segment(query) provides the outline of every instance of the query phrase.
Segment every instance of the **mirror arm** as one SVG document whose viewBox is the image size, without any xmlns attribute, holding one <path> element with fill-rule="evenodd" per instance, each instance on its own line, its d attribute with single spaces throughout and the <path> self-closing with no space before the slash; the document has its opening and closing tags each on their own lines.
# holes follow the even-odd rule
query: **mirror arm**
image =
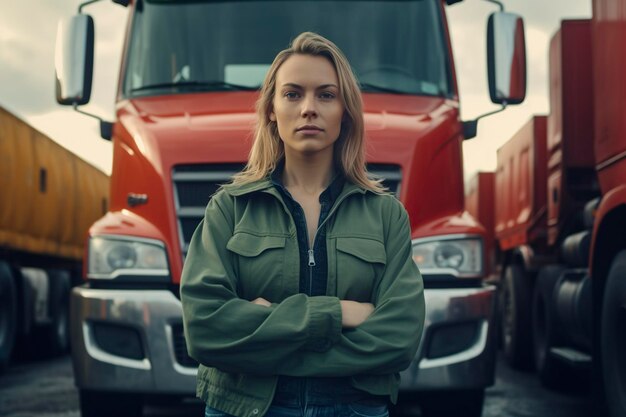
<svg viewBox="0 0 626 417">
<path fill-rule="evenodd" d="M 490 2 L 496 4 L 500 7 L 500 11 L 504 12 L 504 7 L 502 3 L 500 1 L 496 0 L 486 0 L 484 1 Z"/>
<path fill-rule="evenodd" d="M 107 140 L 111 140 L 112 134 L 113 123 L 106 121 L 98 116 L 88 112 L 83 111 L 78 108 L 78 104 L 74 103 L 72 108 L 77 112 L 90 117 L 97 119 L 100 123 L 100 134 L 103 139 Z"/>
<path fill-rule="evenodd" d="M 497 110 L 486 113 L 479 116 L 476 119 L 462 122 L 463 130 L 463 135 L 465 140 L 473 138 L 477 135 L 477 129 L 478 121 L 483 118 L 503 111 L 506 109 L 507 105 L 506 101 L 504 101 L 501 108 Z"/>
<path fill-rule="evenodd" d="M 87 0 L 80 4 L 78 9 L 78 13 L 81 14 L 82 12 L 82 8 L 94 3 L 102 1 L 103 0 Z M 125 7 L 127 7 L 130 1 L 131 0 L 112 0 L 113 2 L 121 5 Z"/>
<path fill-rule="evenodd" d="M 102 0 L 89 0 L 84 2 L 79 5 L 78 12 L 79 14 L 83 12 L 82 11 L 83 7 L 85 7 L 93 3 L 95 3 L 100 1 Z M 491 0 L 487 0 L 489 1 Z"/>
</svg>

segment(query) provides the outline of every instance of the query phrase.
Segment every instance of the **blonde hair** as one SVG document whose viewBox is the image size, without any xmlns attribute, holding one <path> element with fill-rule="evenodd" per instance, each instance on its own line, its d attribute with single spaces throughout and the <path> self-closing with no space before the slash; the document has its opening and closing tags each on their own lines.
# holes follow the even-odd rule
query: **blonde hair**
<svg viewBox="0 0 626 417">
<path fill-rule="evenodd" d="M 359 186 L 377 193 L 383 193 L 385 189 L 379 180 L 373 180 L 368 177 L 365 165 L 363 105 L 359 86 L 347 59 L 335 44 L 322 36 L 311 32 L 303 32 L 293 40 L 290 47 L 278 53 L 266 75 L 256 104 L 257 122 L 254 135 L 254 139 L 246 167 L 233 177 L 233 184 L 244 184 L 265 178 L 275 169 L 277 164 L 284 156 L 284 145 L 279 135 L 277 124 L 270 120 L 276 88 L 276 77 L 278 69 L 291 55 L 298 54 L 325 57 L 332 63 L 338 75 L 339 93 L 343 100 L 345 111 L 339 136 L 334 146 L 334 157 L 336 166 L 340 167 L 348 180 Z"/>
</svg>

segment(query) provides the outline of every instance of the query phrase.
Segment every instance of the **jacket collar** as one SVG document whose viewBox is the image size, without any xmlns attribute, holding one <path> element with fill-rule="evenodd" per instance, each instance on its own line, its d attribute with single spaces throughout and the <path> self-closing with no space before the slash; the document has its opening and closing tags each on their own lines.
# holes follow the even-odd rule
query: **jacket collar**
<svg viewBox="0 0 626 417">
<path fill-rule="evenodd" d="M 222 187 L 229 194 L 236 197 L 257 192 L 263 191 L 280 197 L 279 193 L 274 186 L 269 176 L 263 179 L 248 183 L 239 185 L 233 184 L 227 184 Z M 356 192 L 363 194 L 369 191 L 348 181 L 345 181 L 341 192 L 338 198 L 345 194 Z"/>
</svg>

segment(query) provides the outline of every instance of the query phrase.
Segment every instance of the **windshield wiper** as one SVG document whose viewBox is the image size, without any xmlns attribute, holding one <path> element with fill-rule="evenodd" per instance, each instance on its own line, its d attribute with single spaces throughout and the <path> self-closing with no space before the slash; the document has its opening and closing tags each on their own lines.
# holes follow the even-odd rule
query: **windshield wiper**
<svg viewBox="0 0 626 417">
<path fill-rule="evenodd" d="M 180 89 L 184 90 L 193 89 L 199 89 L 211 91 L 227 90 L 238 91 L 253 91 L 258 90 L 259 87 L 246 86 L 220 81 L 183 81 L 181 82 L 160 83 L 141 86 L 131 89 L 131 92 L 134 92 L 157 89 Z"/>
<path fill-rule="evenodd" d="M 396 94 L 415 94 L 417 93 L 411 92 L 403 91 L 391 88 L 376 85 L 367 83 L 360 83 L 361 90 L 364 91 L 374 91 L 391 93 Z"/>
</svg>

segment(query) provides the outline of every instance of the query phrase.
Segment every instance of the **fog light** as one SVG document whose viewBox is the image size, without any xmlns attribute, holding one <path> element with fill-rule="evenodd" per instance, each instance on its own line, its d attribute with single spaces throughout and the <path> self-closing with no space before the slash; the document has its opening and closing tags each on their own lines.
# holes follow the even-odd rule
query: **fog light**
<svg viewBox="0 0 626 417">
<path fill-rule="evenodd" d="M 145 358 L 140 337 L 139 332 L 135 329 L 131 327 L 105 323 L 92 323 L 94 339 L 100 349 L 110 354 L 131 359 L 140 360 Z"/>
<path fill-rule="evenodd" d="M 431 328 L 429 341 L 426 353 L 427 359 L 434 359 L 452 355 L 468 349 L 476 343 L 479 333 L 479 323 L 473 320 L 472 322 L 458 323 L 441 326 L 435 328 Z"/>
</svg>

